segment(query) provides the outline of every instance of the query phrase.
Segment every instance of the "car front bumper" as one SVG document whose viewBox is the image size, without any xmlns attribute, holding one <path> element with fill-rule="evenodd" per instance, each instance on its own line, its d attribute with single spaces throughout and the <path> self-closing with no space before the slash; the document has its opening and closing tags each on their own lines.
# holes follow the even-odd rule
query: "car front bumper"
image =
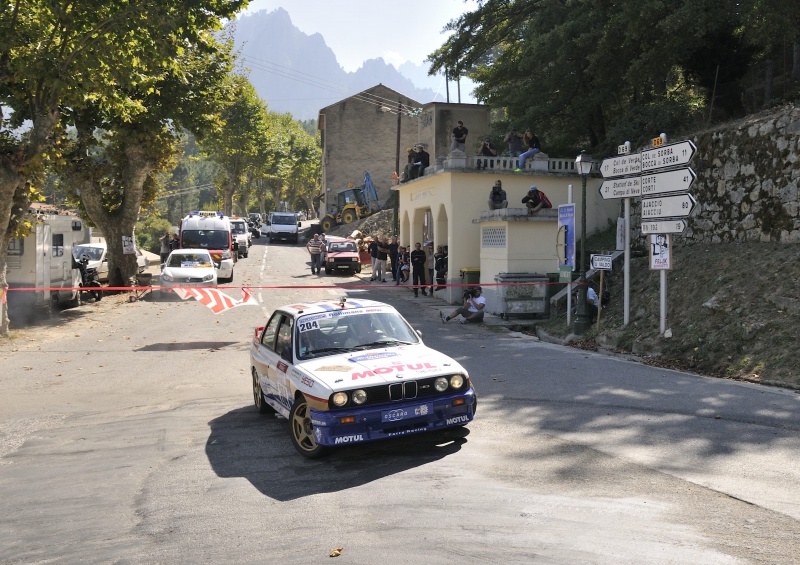
<svg viewBox="0 0 800 565">
<path fill-rule="evenodd" d="M 358 408 L 352 410 L 340 409 L 333 411 L 324 411 L 310 410 L 315 440 L 319 446 L 336 446 L 364 442 L 464 425 L 473 420 L 476 406 L 476 396 L 472 388 L 466 392 L 434 398 L 428 400 L 408 401 Z M 355 423 L 341 423 L 342 418 L 355 417 Z M 462 401 L 462 405 L 454 405 L 454 401 Z"/>
</svg>

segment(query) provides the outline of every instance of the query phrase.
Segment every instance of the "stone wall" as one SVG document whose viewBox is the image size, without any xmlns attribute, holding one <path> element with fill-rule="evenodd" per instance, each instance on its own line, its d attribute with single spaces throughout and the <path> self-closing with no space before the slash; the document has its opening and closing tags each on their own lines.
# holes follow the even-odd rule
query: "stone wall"
<svg viewBox="0 0 800 565">
<path fill-rule="evenodd" d="M 796 105 L 790 105 L 699 133 L 691 138 L 698 149 L 690 165 L 698 175 L 691 191 L 698 203 L 684 234 L 675 238 L 676 243 L 782 242 L 787 243 L 800 243 L 800 191 L 797 186 L 800 175 L 800 108 Z M 632 201 L 632 238 L 644 244 L 640 230 L 639 199 Z"/>
</svg>

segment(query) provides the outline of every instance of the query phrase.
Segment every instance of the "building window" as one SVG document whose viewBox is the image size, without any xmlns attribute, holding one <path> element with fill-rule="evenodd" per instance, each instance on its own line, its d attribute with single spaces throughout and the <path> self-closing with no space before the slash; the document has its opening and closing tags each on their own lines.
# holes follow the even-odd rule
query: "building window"
<svg viewBox="0 0 800 565">
<path fill-rule="evenodd" d="M 9 241 L 8 248 L 8 256 L 22 256 L 24 253 L 24 240 L 21 238 L 13 238 Z"/>
<path fill-rule="evenodd" d="M 60 257 L 64 255 L 64 234 L 54 234 L 52 237 L 52 257 Z"/>
<path fill-rule="evenodd" d="M 481 246 L 485 248 L 506 248 L 506 227 L 486 227 L 482 229 L 482 233 Z"/>
</svg>

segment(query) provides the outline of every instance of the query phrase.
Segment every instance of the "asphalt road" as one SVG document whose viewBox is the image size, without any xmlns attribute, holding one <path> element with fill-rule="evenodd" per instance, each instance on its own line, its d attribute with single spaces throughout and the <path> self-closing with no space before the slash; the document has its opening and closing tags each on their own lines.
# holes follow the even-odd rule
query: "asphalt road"
<svg viewBox="0 0 800 565">
<path fill-rule="evenodd" d="M 645 366 L 631 361 L 544 343 L 496 328 L 441 323 L 437 312 L 453 308 L 388 284 L 363 284 L 356 277 L 312 277 L 303 245 L 267 244 L 262 238 L 236 267 L 233 286 L 252 286 L 260 306 L 242 306 L 218 315 L 194 301 L 144 299 L 131 303 L 118 296 L 64 312 L 49 324 L 18 332 L 0 350 L 0 563 L 237 563 L 300 564 L 331 563 L 330 550 L 344 548 L 335 563 L 367 564 L 536 563 L 674 564 L 797 563 L 800 552 L 800 396 L 794 392 L 708 378 Z M 467 434 L 438 434 L 346 447 L 323 460 L 305 461 L 291 448 L 285 420 L 259 415 L 252 406 L 247 348 L 253 331 L 278 304 L 340 296 L 344 293 L 392 302 L 423 335 L 428 344 L 458 359 L 469 370 L 479 395 L 479 410 Z"/>
</svg>

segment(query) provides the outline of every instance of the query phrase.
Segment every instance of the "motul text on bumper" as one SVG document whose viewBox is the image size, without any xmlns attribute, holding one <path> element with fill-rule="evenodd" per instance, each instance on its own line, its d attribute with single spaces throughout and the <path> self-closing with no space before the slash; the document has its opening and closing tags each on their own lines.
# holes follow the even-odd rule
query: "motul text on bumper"
<svg viewBox="0 0 800 565">
<path fill-rule="evenodd" d="M 363 442 L 457 426 L 462 426 L 473 420 L 475 409 L 475 392 L 471 389 L 466 392 L 443 397 L 439 397 L 427 402 L 394 404 L 349 410 L 325 411 L 309 410 L 317 445 L 334 446 Z M 353 423 L 341 423 L 348 418 L 354 419 Z M 464 400 L 462 404 L 454 405 L 454 401 Z"/>
</svg>

